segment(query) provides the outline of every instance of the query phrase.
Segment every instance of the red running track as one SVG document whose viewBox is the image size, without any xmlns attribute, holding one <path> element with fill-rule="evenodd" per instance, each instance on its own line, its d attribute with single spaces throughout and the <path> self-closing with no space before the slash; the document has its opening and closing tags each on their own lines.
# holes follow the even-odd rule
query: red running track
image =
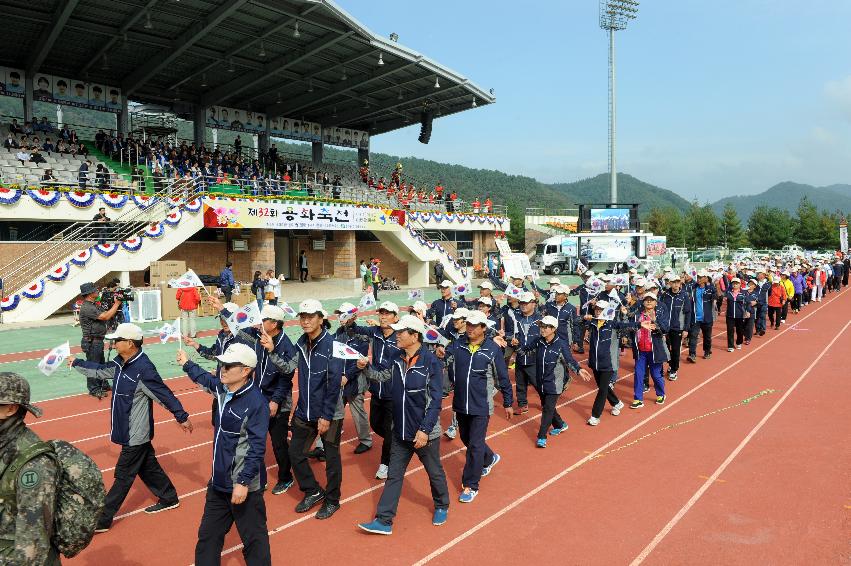
<svg viewBox="0 0 851 566">
<path fill-rule="evenodd" d="M 540 414 L 536 409 L 509 422 L 499 413 L 491 420 L 489 443 L 504 459 L 484 481 L 478 498 L 468 506 L 457 502 L 464 451 L 459 441 L 443 441 L 442 455 L 452 499 L 447 525 L 431 526 L 431 500 L 426 476 L 415 460 L 410 467 L 392 538 L 362 534 L 354 524 L 372 518 L 382 484 L 371 478 L 378 463 L 379 447 L 355 457 L 353 429 L 347 419 L 343 457 L 343 507 L 330 521 L 320 522 L 292 510 L 302 495 L 296 488 L 281 496 L 266 495 L 274 563 L 345 561 L 350 564 L 491 563 L 544 560 L 550 563 L 673 564 L 822 564 L 847 562 L 848 484 L 851 457 L 845 443 L 851 424 L 848 388 L 835 387 L 844 376 L 842 355 L 851 345 L 851 302 L 844 292 L 805 309 L 779 331 L 770 331 L 741 351 L 727 353 L 722 327 L 716 328 L 713 359 L 682 365 L 678 382 L 668 382 L 668 403 L 612 416 L 606 412 L 599 427 L 584 426 L 594 396 L 590 385 L 577 381 L 561 399 L 561 412 L 572 428 L 543 450 L 533 447 Z M 192 415 L 196 433 L 185 436 L 162 409 L 156 411 L 157 433 L 154 444 L 181 497 L 180 509 L 152 516 L 139 512 L 153 496 L 137 481 L 111 531 L 98 537 L 72 564 L 191 564 L 211 458 L 210 399 L 184 378 L 170 383 Z M 108 442 L 109 406 L 81 396 L 43 403 L 47 416 L 34 429 L 45 438 L 76 440 L 101 465 L 108 486 L 118 450 Z M 632 357 L 624 355 L 617 393 L 628 403 L 632 394 Z M 242 564 L 235 531 L 226 540 L 224 564 Z M 766 390 L 774 390 L 745 403 L 741 401 Z M 792 329 L 803 320 L 808 332 Z"/>
</svg>

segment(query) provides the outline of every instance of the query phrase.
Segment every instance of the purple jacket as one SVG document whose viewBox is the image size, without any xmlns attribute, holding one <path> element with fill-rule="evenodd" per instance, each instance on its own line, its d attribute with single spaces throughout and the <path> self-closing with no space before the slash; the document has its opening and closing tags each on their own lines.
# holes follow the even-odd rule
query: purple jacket
<svg viewBox="0 0 851 566">
<path fill-rule="evenodd" d="M 805 280 L 803 276 L 799 273 L 794 275 L 789 278 L 792 282 L 794 290 L 796 294 L 802 294 L 805 286 Z"/>
</svg>

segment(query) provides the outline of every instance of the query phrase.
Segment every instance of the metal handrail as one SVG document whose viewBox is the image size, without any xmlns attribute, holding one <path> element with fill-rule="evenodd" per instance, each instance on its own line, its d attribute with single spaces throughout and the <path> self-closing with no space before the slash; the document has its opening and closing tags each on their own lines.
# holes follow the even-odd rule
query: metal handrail
<svg viewBox="0 0 851 566">
<path fill-rule="evenodd" d="M 41 243 L 23 257 L 18 258 L 0 268 L 0 273 L 7 274 L 3 285 L 8 289 L 19 289 L 31 282 L 38 276 L 45 273 L 80 249 L 90 248 L 102 240 L 108 229 L 109 242 L 120 242 L 134 236 L 140 235 L 149 224 L 161 221 L 168 212 L 167 194 L 158 194 L 153 200 L 153 204 L 147 208 L 129 207 L 116 218 L 111 220 L 109 228 L 104 227 L 102 223 L 93 221 L 75 223 L 46 241 Z M 187 201 L 199 198 L 202 194 L 194 184 L 187 187 Z"/>
</svg>

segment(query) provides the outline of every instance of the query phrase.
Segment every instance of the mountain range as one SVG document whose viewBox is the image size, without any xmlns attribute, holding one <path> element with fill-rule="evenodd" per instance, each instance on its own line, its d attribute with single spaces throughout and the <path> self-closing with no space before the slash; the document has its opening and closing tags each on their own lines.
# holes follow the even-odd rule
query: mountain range
<svg viewBox="0 0 851 566">
<path fill-rule="evenodd" d="M 845 184 L 837 184 L 820 187 L 786 181 L 779 183 L 761 193 L 755 195 L 737 196 L 724 198 L 712 204 L 713 209 L 720 215 L 727 203 L 732 203 L 742 221 L 746 221 L 756 207 L 763 206 L 776 207 L 794 214 L 802 197 L 806 195 L 817 209 L 832 212 L 839 210 L 845 212 L 851 211 L 851 185 Z"/>
</svg>

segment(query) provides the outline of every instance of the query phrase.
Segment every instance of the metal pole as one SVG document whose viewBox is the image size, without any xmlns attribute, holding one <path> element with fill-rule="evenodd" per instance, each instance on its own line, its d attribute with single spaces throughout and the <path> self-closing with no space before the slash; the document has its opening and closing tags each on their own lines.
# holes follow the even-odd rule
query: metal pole
<svg viewBox="0 0 851 566">
<path fill-rule="evenodd" d="M 615 51 L 615 31 L 613 27 L 609 27 L 609 34 L 609 122 L 610 132 L 609 130 L 610 172 L 610 200 L 613 205 L 617 203 L 616 149 L 616 118 Z"/>
</svg>

